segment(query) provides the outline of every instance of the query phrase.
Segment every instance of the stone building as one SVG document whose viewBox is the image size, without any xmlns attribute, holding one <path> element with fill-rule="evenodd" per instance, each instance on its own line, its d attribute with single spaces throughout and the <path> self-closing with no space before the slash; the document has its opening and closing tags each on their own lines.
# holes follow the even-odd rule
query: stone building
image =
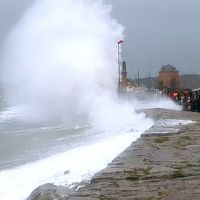
<svg viewBox="0 0 200 200">
<path fill-rule="evenodd" d="M 159 88 L 160 90 L 167 89 L 171 91 L 174 91 L 179 89 L 180 80 L 179 71 L 172 65 L 171 65 L 167 64 L 169 65 L 164 65 L 161 67 L 161 71 L 159 73 L 159 79 L 158 77 L 159 84 Z"/>
</svg>

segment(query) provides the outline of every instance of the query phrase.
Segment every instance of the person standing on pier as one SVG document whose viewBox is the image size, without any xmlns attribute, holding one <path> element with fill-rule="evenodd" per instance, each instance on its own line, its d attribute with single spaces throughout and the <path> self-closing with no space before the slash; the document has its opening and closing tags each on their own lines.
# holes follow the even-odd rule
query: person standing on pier
<svg viewBox="0 0 200 200">
<path fill-rule="evenodd" d="M 196 106 L 197 112 L 199 112 L 200 114 L 200 91 L 198 91 L 198 94 L 196 102 Z"/>
</svg>

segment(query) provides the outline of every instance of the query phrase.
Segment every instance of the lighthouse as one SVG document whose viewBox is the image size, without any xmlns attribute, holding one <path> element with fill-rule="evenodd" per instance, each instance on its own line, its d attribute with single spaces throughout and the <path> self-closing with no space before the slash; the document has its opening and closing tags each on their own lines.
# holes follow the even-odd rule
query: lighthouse
<svg viewBox="0 0 200 200">
<path fill-rule="evenodd" d="M 121 90 L 125 92 L 127 88 L 128 79 L 127 76 L 127 72 L 126 63 L 124 60 L 122 63 L 121 79 Z"/>
</svg>

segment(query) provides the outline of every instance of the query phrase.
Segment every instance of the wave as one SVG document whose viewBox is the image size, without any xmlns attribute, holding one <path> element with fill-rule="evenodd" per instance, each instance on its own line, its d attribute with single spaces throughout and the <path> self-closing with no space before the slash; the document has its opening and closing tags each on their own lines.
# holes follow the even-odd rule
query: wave
<svg viewBox="0 0 200 200">
<path fill-rule="evenodd" d="M 0 186 L 0 198 L 5 200 L 9 200 L 13 199 L 18 200 L 24 200 L 31 192 L 34 189 L 39 185 L 49 182 L 54 183 L 60 185 L 70 185 L 77 182 L 81 182 L 82 180 L 89 179 L 93 174 L 102 169 L 106 167 L 109 162 L 126 148 L 141 135 L 141 133 L 153 125 L 153 121 L 149 120 L 148 126 L 143 127 L 136 131 L 115 133 L 115 136 L 110 136 L 110 134 L 105 134 L 105 138 L 99 139 L 95 142 L 89 145 L 84 146 L 80 146 L 76 148 L 70 150 L 63 153 L 59 153 L 44 159 L 18 167 L 14 169 L 5 170 L 0 172 L 0 179 L 2 184 Z M 67 171 L 69 173 L 64 173 Z"/>
</svg>

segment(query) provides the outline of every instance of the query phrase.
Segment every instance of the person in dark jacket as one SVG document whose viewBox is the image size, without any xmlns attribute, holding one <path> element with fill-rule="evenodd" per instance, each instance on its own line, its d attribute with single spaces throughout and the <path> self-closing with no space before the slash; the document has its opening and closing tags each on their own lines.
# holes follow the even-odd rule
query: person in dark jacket
<svg viewBox="0 0 200 200">
<path fill-rule="evenodd" d="M 191 112 L 195 112 L 196 110 L 196 100 L 194 95 L 191 95 L 189 103 L 190 109 Z"/>
<path fill-rule="evenodd" d="M 196 102 L 196 106 L 197 112 L 200 112 L 200 92 L 199 90 Z"/>
</svg>

